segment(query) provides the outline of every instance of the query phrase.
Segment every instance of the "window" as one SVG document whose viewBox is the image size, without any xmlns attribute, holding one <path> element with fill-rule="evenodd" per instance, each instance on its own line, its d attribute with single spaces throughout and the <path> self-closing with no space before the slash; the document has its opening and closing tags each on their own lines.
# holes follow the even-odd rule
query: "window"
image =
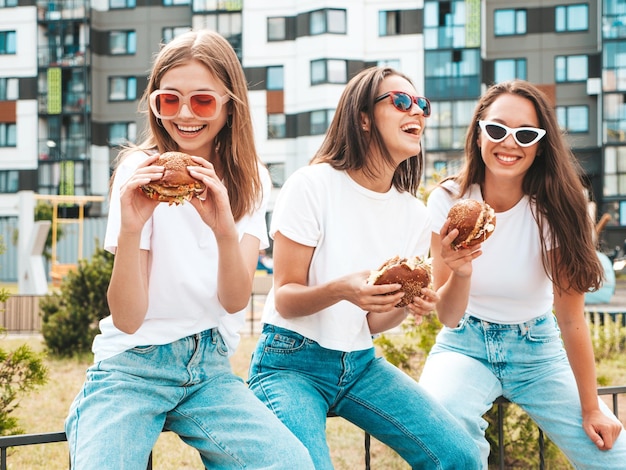
<svg viewBox="0 0 626 470">
<path fill-rule="evenodd" d="M 342 9 L 326 9 L 310 12 L 310 35 L 317 35 L 326 33 L 341 34 L 346 34 L 347 30 L 346 23 L 346 10 Z"/>
<path fill-rule="evenodd" d="M 558 6 L 555 9 L 555 30 L 558 32 L 588 31 L 589 13 L 589 6 L 586 4 L 574 4 L 576 5 Z"/>
<path fill-rule="evenodd" d="M 0 171 L 0 193 L 17 193 L 19 188 L 19 172 L 16 170 L 9 170 L 7 171 Z"/>
<path fill-rule="evenodd" d="M 268 17 L 267 20 L 267 41 L 282 41 L 286 39 L 286 17 Z"/>
<path fill-rule="evenodd" d="M 19 87 L 19 82 L 17 78 L 0 78 L 0 101 L 17 100 L 19 96 L 19 92 L 18 85 Z"/>
<path fill-rule="evenodd" d="M 318 110 L 310 112 L 310 135 L 323 135 L 326 131 L 331 122 L 334 115 L 334 110 Z"/>
<path fill-rule="evenodd" d="M 432 115 L 428 118 L 427 131 L 425 137 L 425 144 L 428 151 L 457 149 L 458 150 L 463 149 L 465 142 L 465 137 L 476 102 L 475 100 L 457 100 L 453 101 L 431 101 L 432 107 Z"/>
<path fill-rule="evenodd" d="M 585 81 L 588 77 L 588 57 L 585 55 L 573 55 L 571 56 L 557 56 L 555 62 L 555 78 L 557 83 L 568 82 L 574 82 Z"/>
<path fill-rule="evenodd" d="M 137 81 L 135 77 L 109 77 L 109 101 L 132 101 L 137 99 Z"/>
<path fill-rule="evenodd" d="M 526 34 L 527 29 L 526 26 L 527 19 L 526 18 L 526 9 L 501 9 L 499 10 L 495 10 L 494 15 L 494 32 L 496 36 L 517 35 L 521 35 Z"/>
<path fill-rule="evenodd" d="M 170 42 L 174 38 L 191 30 L 191 27 L 167 27 L 163 29 L 163 42 L 166 43 Z"/>
<path fill-rule="evenodd" d="M 401 19 L 400 11 L 379 11 L 379 36 L 391 36 L 400 34 L 400 17 Z"/>
<path fill-rule="evenodd" d="M 613 196 L 626 196 L 626 146 L 607 146 L 605 149 L 604 164 L 605 172 L 604 179 L 605 183 L 604 192 L 604 196 L 610 197 Z M 626 218 L 621 218 L 621 225 L 626 225 Z M 622 203 L 626 204 L 626 200 Z"/>
<path fill-rule="evenodd" d="M 266 74 L 266 90 L 284 90 L 284 73 L 283 66 L 268 66 Z"/>
<path fill-rule="evenodd" d="M 121 55 L 136 54 L 136 35 L 135 31 L 111 31 L 109 35 L 109 48 L 111 55 Z"/>
<path fill-rule="evenodd" d="M 124 144 L 128 142 L 135 142 L 137 135 L 137 125 L 133 122 L 127 122 L 123 123 L 113 123 L 109 125 L 109 145 L 112 146 L 120 145 Z"/>
<path fill-rule="evenodd" d="M 0 54 L 16 54 L 16 31 L 0 31 Z"/>
<path fill-rule="evenodd" d="M 425 77 L 425 92 L 430 100 L 469 99 L 481 95 L 481 80 L 480 76 L 481 66 L 480 49 L 464 49 L 462 50 L 445 50 L 437 51 L 433 50 L 425 51 L 424 63 L 429 65 L 424 69 Z"/>
<path fill-rule="evenodd" d="M 336 59 L 323 59 L 311 61 L 311 84 L 313 85 L 327 83 L 343 84 L 347 83 L 347 61 Z"/>
<path fill-rule="evenodd" d="M 396 70 L 400 70 L 401 69 L 400 60 L 398 59 L 385 59 L 377 61 L 377 65 L 380 66 L 386 66 L 392 68 Z"/>
<path fill-rule="evenodd" d="M 285 114 L 279 113 L 281 114 L 268 114 L 268 128 L 267 135 L 268 139 L 280 139 L 286 137 L 286 118 Z"/>
<path fill-rule="evenodd" d="M 603 68 L 603 74 L 602 85 L 605 92 L 626 91 L 626 41 L 608 41 L 603 44 L 602 58 Z"/>
<path fill-rule="evenodd" d="M 267 166 L 272 182 L 273 187 L 279 188 L 282 187 L 285 181 L 285 167 L 284 163 L 268 163 Z"/>
<path fill-rule="evenodd" d="M 18 5 L 18 0 L 0 0 L 0 8 L 13 7 L 19 6 Z"/>
<path fill-rule="evenodd" d="M 163 5 L 166 6 L 173 6 L 184 5 L 188 5 L 190 4 L 190 0 L 163 0 Z"/>
<path fill-rule="evenodd" d="M 494 82 L 498 83 L 514 79 L 520 79 L 527 80 L 527 64 L 526 59 L 500 59 L 494 61 Z"/>
<path fill-rule="evenodd" d="M 570 133 L 574 133 L 589 132 L 589 107 L 582 105 L 577 106 L 557 106 L 556 111 L 559 124 L 561 128 L 566 130 Z"/>
<path fill-rule="evenodd" d="M 203 15 L 198 18 L 199 24 L 195 27 L 196 19 L 194 19 L 194 28 L 197 29 L 204 28 L 216 31 L 226 38 L 232 43 L 231 38 L 242 34 L 242 16 L 240 11 L 235 13 L 219 13 Z M 233 47 L 238 48 L 233 45 Z"/>
<path fill-rule="evenodd" d="M 230 0 L 226 1 L 222 0 L 193 0 L 193 12 L 206 11 L 241 11 L 243 7 L 242 6 L 243 0 Z"/>
<path fill-rule="evenodd" d="M 605 135 L 603 137 L 604 143 L 622 143 L 626 142 L 626 96 L 622 93 L 605 93 L 603 99 Z"/>
<path fill-rule="evenodd" d="M 17 136 L 17 128 L 16 123 L 0 123 L 0 147 L 16 147 L 17 141 L 16 134 Z"/>
<path fill-rule="evenodd" d="M 109 0 L 109 3 L 110 9 L 122 9 L 135 8 L 136 4 L 136 0 Z"/>
</svg>

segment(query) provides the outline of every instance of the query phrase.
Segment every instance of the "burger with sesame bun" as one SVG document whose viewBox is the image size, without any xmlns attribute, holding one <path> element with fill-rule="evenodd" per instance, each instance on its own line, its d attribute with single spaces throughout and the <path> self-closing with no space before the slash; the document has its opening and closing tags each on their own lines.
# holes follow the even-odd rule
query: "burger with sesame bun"
<svg viewBox="0 0 626 470">
<path fill-rule="evenodd" d="M 448 231 L 456 229 L 460 232 L 452 243 L 455 250 L 462 248 L 468 248 L 483 242 L 491 236 L 495 229 L 496 222 L 495 211 L 486 203 L 471 199 L 461 199 L 454 204 L 449 210 L 448 217 L 450 220 Z"/>
<path fill-rule="evenodd" d="M 432 282 L 431 269 L 430 265 L 428 264 L 418 256 L 410 258 L 403 258 L 396 256 L 386 261 L 378 270 L 371 271 L 367 284 L 377 285 L 392 284 L 397 283 L 401 285 L 400 291 L 406 293 L 395 307 L 404 307 L 411 303 L 415 297 L 421 296 L 422 289 L 430 287 Z M 387 295 L 395 294 L 399 291 L 395 291 Z"/>
<path fill-rule="evenodd" d="M 181 152 L 171 151 L 162 153 L 159 157 L 152 165 L 163 166 L 165 171 L 160 179 L 141 186 L 142 191 L 149 198 L 161 202 L 166 202 L 170 205 L 174 204 L 179 205 L 204 192 L 206 187 L 202 182 L 192 177 L 186 167 L 197 165 L 188 154 Z"/>
</svg>

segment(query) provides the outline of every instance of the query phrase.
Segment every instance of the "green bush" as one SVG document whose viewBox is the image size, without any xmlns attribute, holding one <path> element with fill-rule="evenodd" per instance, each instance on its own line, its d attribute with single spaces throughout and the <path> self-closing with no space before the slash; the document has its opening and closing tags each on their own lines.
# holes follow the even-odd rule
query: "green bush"
<svg viewBox="0 0 626 470">
<path fill-rule="evenodd" d="M 46 383 L 48 371 L 43 363 L 43 355 L 34 352 L 25 344 L 12 351 L 6 351 L 0 347 L 0 435 L 9 435 L 23 433 L 16 418 L 9 415 L 18 407 L 20 396 Z M 10 296 L 8 291 L 2 287 L 0 291 L 0 302 L 5 302 Z M 4 252 L 5 247 L 0 237 L 0 253 Z M 6 330 L 0 326 L 0 335 L 6 334 Z"/>
<path fill-rule="evenodd" d="M 42 315 L 42 334 L 48 350 L 54 355 L 67 357 L 81 354 L 89 351 L 94 338 L 98 333 L 98 321 L 110 314 L 106 294 L 112 271 L 113 263 L 113 255 L 101 248 L 94 253 L 90 261 L 80 260 L 76 271 L 72 271 L 63 279 L 59 292 L 48 295 L 39 303 Z"/>
</svg>

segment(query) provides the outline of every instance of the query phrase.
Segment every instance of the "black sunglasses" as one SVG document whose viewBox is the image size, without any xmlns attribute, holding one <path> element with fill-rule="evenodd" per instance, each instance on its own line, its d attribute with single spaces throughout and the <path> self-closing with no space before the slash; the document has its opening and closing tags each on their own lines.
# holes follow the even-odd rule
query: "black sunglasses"
<svg viewBox="0 0 626 470">
<path fill-rule="evenodd" d="M 397 110 L 404 112 L 409 112 L 415 103 L 422 111 L 425 118 L 431 116 L 431 106 L 430 102 L 427 98 L 419 96 L 413 96 L 407 93 L 400 91 L 391 91 L 379 96 L 375 99 L 375 103 L 376 103 L 390 96 L 392 103 Z"/>
</svg>

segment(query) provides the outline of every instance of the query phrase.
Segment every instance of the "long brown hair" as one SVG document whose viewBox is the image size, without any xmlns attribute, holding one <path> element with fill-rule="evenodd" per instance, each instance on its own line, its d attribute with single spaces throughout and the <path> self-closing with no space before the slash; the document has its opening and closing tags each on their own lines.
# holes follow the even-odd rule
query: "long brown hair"
<svg viewBox="0 0 626 470">
<path fill-rule="evenodd" d="M 208 30 L 198 30 L 182 34 L 163 46 L 156 55 L 148 83 L 140 102 L 140 109 L 147 113 L 148 124 L 143 141 L 138 145 L 125 148 L 118 157 L 118 161 L 131 152 L 138 149 L 149 152 L 156 149 L 159 153 L 178 150 L 177 145 L 150 110 L 148 103 L 150 93 L 159 88 L 162 77 L 168 70 L 195 60 L 201 62 L 225 87 L 230 98 L 228 103 L 229 111 L 227 122 L 216 136 L 215 144 L 218 167 L 222 169 L 222 177 L 228 192 L 232 213 L 236 221 L 254 210 L 261 200 L 262 185 L 258 171 L 260 161 L 255 147 L 253 129 L 248 98 L 248 89 L 242 67 L 230 43 L 218 33 Z"/>
<path fill-rule="evenodd" d="M 540 142 L 536 158 L 524 177 L 522 185 L 523 192 L 535 203 L 537 212 L 534 216 L 537 222 L 540 234 L 549 233 L 553 246 L 559 248 L 548 252 L 545 238 L 541 237 L 543 263 L 545 271 L 559 289 L 572 288 L 581 292 L 599 289 L 603 278 L 603 269 L 596 254 L 593 238 L 593 225 L 588 210 L 588 201 L 582 181 L 583 171 L 559 127 L 555 112 L 545 96 L 537 87 L 523 80 L 513 80 L 491 86 L 477 104 L 466 137 L 464 166 L 457 175 L 449 178 L 455 180 L 460 186 L 460 195 L 466 193 L 472 184 L 482 185 L 485 177 L 485 166 L 478 143 L 479 129 L 478 122 L 497 98 L 504 94 L 513 94 L 529 100 L 533 105 L 539 120 L 539 127 L 546 130 L 546 135 Z"/>
<path fill-rule="evenodd" d="M 385 145 L 374 118 L 374 107 L 380 83 L 388 76 L 395 75 L 402 77 L 412 84 L 411 80 L 403 74 L 388 67 L 371 67 L 360 72 L 351 79 L 344 89 L 337 106 L 335 114 L 321 145 L 311 161 L 312 164 L 325 162 L 339 170 L 362 170 L 369 178 L 375 178 L 379 172 L 371 160 L 367 158 L 370 146 L 377 146 L 385 162 L 393 163 L 393 159 Z M 420 149 L 420 154 L 411 157 L 401 163 L 395 170 L 392 183 L 398 191 L 406 191 L 417 196 L 423 170 L 423 153 Z M 368 133 L 362 129 L 362 114 L 366 114 L 371 124 Z"/>
</svg>

